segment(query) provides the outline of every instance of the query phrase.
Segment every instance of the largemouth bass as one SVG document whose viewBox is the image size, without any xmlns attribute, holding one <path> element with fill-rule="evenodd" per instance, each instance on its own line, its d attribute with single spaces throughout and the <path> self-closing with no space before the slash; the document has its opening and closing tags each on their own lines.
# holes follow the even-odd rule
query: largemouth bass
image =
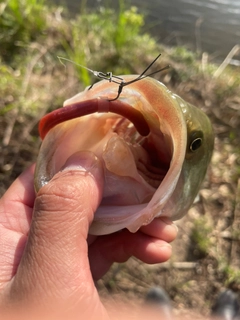
<svg viewBox="0 0 240 320">
<path fill-rule="evenodd" d="M 103 166 L 105 181 L 102 201 L 96 213 L 90 229 L 91 234 L 99 235 L 112 233 L 125 228 L 135 233 L 142 225 L 149 224 L 153 219 L 162 216 L 167 216 L 174 220 L 181 218 L 188 210 L 196 197 L 210 161 L 213 148 L 213 133 L 211 124 L 208 118 L 201 110 L 186 102 L 177 95 L 172 93 L 161 82 L 149 77 L 145 77 L 139 81 L 133 81 L 138 76 L 132 75 L 121 77 L 125 83 L 129 83 L 119 95 L 119 85 L 105 80 L 98 82 L 89 91 L 89 88 L 64 102 L 64 107 L 56 110 L 48 114 L 41 119 L 39 127 L 40 134 L 43 140 L 37 161 L 35 176 L 35 187 L 37 191 L 52 178 L 61 168 L 70 156 L 79 151 L 89 151 L 99 158 Z"/>
</svg>

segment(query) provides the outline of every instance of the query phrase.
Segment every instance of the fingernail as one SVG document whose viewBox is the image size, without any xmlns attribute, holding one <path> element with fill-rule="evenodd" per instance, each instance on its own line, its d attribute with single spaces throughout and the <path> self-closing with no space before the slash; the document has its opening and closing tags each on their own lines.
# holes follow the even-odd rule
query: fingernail
<svg viewBox="0 0 240 320">
<path fill-rule="evenodd" d="M 151 243 L 152 247 L 153 245 L 152 249 L 155 250 L 162 255 L 167 255 L 168 257 L 163 259 L 163 258 L 162 256 L 163 261 L 164 261 L 168 260 L 172 253 L 172 247 L 169 243 L 158 241 Z"/>
<path fill-rule="evenodd" d="M 158 241 L 158 240 L 154 242 L 154 245 L 160 248 L 169 248 L 167 249 L 172 248 L 171 244 L 168 243 L 161 240 Z"/>
<path fill-rule="evenodd" d="M 171 225 L 172 226 L 175 228 L 176 232 L 178 232 L 178 227 L 173 221 Z"/>
<path fill-rule="evenodd" d="M 177 225 L 168 218 L 163 217 L 162 220 L 165 224 L 171 227 L 174 227 L 177 233 L 178 232 L 178 228 Z"/>
</svg>

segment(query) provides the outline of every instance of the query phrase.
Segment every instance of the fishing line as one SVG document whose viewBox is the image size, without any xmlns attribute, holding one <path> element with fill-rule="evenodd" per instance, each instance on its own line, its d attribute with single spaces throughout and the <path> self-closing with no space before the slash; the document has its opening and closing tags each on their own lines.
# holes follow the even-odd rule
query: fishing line
<svg viewBox="0 0 240 320">
<path fill-rule="evenodd" d="M 115 83 L 119 85 L 117 96 L 113 99 L 108 100 L 113 101 L 117 100 L 122 92 L 123 88 L 126 86 L 151 76 L 165 70 L 170 68 L 170 64 L 158 70 L 148 74 L 145 74 L 159 58 L 161 55 L 160 53 L 148 66 L 138 77 L 130 81 L 126 82 L 125 82 L 123 78 L 120 77 L 115 75 L 114 76 L 112 72 L 109 72 L 105 73 L 100 71 L 95 71 L 89 68 L 75 62 L 69 59 L 63 57 L 57 56 L 61 64 L 62 64 L 66 67 L 62 60 L 64 60 L 72 63 L 91 72 L 93 75 L 100 79 L 107 80 L 107 81 Z M 92 89 L 94 84 L 92 84 L 88 89 L 88 91 Z"/>
</svg>

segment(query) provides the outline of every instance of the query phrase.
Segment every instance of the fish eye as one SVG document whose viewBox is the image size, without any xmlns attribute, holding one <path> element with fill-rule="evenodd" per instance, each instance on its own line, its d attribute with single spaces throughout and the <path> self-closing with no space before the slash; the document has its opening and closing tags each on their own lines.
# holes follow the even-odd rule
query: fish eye
<svg viewBox="0 0 240 320">
<path fill-rule="evenodd" d="M 200 131 L 197 131 L 193 132 L 191 136 L 191 140 L 189 146 L 190 151 L 193 152 L 194 152 L 201 147 L 203 140 L 203 133 Z"/>
<path fill-rule="evenodd" d="M 193 152 L 197 150 L 202 144 L 202 139 L 200 138 L 196 138 L 195 140 L 191 142 L 190 146 L 190 150 Z"/>
</svg>

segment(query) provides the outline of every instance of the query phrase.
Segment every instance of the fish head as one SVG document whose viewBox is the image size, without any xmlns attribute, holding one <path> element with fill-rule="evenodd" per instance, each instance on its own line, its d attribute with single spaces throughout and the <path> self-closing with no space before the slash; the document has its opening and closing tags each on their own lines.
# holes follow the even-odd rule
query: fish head
<svg viewBox="0 0 240 320">
<path fill-rule="evenodd" d="M 179 218 L 185 214 L 192 203 L 203 179 L 210 159 L 213 146 L 213 139 L 210 122 L 205 114 L 169 91 L 166 86 L 154 79 L 148 77 L 132 83 L 136 75 L 121 77 L 126 84 L 118 98 L 119 85 L 104 80 L 69 99 L 64 103 L 64 107 L 56 110 L 42 118 L 38 127 L 43 140 L 37 161 L 35 176 L 35 187 L 37 191 L 52 178 L 62 167 L 70 156 L 79 151 L 92 153 L 100 160 L 104 173 L 104 184 L 102 200 L 90 228 L 90 233 L 98 235 L 112 233 L 125 228 L 135 233 L 142 225 L 148 224 L 155 218 L 161 216 L 167 216 L 172 219 Z"/>
</svg>

